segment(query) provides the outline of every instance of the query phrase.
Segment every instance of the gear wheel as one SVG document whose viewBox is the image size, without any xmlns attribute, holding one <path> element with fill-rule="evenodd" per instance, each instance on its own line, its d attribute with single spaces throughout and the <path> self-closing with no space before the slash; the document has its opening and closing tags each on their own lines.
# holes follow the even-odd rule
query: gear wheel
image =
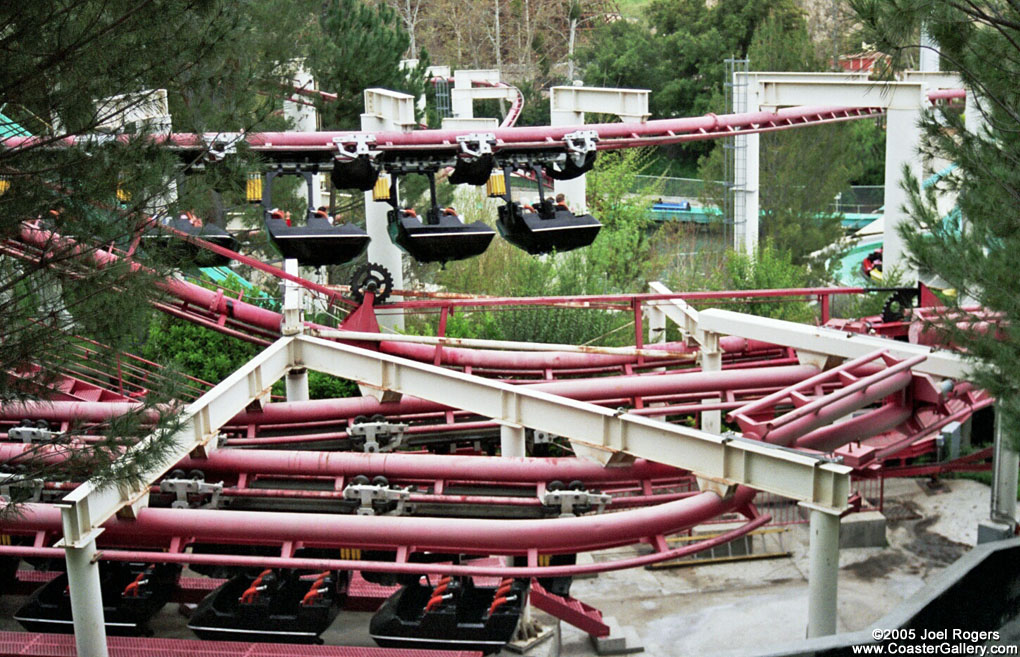
<svg viewBox="0 0 1020 657">
<path fill-rule="evenodd" d="M 888 297 L 884 303 L 881 315 L 882 321 L 886 323 L 904 321 L 907 310 L 912 307 L 915 300 L 918 296 L 918 291 L 914 289 L 906 288 L 897 291 Z"/>
<path fill-rule="evenodd" d="M 352 298 L 359 303 L 364 302 L 365 292 L 372 290 L 375 296 L 375 303 L 384 303 L 390 295 L 393 289 L 393 278 L 389 271 L 383 266 L 373 263 L 368 263 L 355 270 L 350 283 Z"/>
</svg>

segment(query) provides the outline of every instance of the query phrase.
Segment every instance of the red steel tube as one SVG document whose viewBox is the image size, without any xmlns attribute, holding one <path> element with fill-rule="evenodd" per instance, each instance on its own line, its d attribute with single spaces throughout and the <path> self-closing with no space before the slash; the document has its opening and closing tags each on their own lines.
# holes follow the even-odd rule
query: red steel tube
<svg viewBox="0 0 1020 657">
<path fill-rule="evenodd" d="M 747 534 L 770 521 L 772 516 L 763 515 L 721 535 L 671 550 L 618 560 L 563 566 L 538 567 L 534 566 L 519 567 L 492 565 L 488 559 L 482 563 L 461 565 L 446 564 L 375 562 L 371 561 L 244 556 L 240 555 L 175 553 L 140 551 L 100 550 L 97 554 L 98 559 L 110 561 L 175 563 L 198 565 L 243 566 L 255 568 L 292 568 L 317 571 L 326 570 L 353 570 L 395 573 L 509 577 L 549 577 L 572 576 L 631 568 L 685 556 L 728 542 Z M 0 556 L 64 558 L 64 550 L 60 548 L 14 546 L 0 546 Z"/>
<path fill-rule="evenodd" d="M 372 476 L 381 475 L 395 481 L 412 480 L 438 480 L 531 483 L 579 479 L 587 484 L 676 478 L 683 470 L 641 459 L 626 467 L 606 468 L 597 463 L 573 457 L 541 458 L 524 457 L 516 458 L 458 455 L 443 455 L 402 453 L 312 452 L 285 450 L 252 450 L 220 449 L 214 451 L 206 458 L 186 458 L 174 466 L 186 469 L 202 469 L 206 474 L 235 473 L 241 472 L 280 475 L 302 475 L 313 474 L 334 477 L 351 477 L 363 474 Z M 22 454 L 32 446 L 21 443 L 0 443 L 0 462 Z M 60 453 L 55 453 L 52 458 L 60 458 Z"/>
<path fill-rule="evenodd" d="M 905 422 L 913 416 L 913 409 L 900 403 L 891 403 L 858 417 L 817 429 L 802 436 L 793 443 L 795 447 L 828 452 L 850 442 L 874 436 L 889 430 Z"/>
<path fill-rule="evenodd" d="M 736 369 L 708 372 L 635 375 L 622 377 L 578 379 L 524 384 L 533 389 L 583 401 L 596 401 L 600 399 L 705 392 L 723 392 L 728 390 L 793 384 L 818 373 L 814 366 L 791 365 L 740 370 Z M 409 396 L 403 396 L 399 402 L 382 403 L 370 397 L 357 397 L 338 399 L 272 403 L 265 406 L 262 411 L 242 412 L 228 422 L 228 426 L 248 425 L 287 424 L 298 422 L 337 421 L 361 415 L 402 415 L 449 410 L 446 406 Z M 17 420 L 24 418 L 41 419 L 53 422 L 76 419 L 89 422 L 101 422 L 136 409 L 138 404 L 131 402 L 27 402 L 0 406 L 0 419 Z"/>
<path fill-rule="evenodd" d="M 299 541 L 307 547 L 353 547 L 385 550 L 411 546 L 417 551 L 517 555 L 526 555 L 532 550 L 550 554 L 598 550 L 641 542 L 649 537 L 677 532 L 729 511 L 746 507 L 756 492 L 742 485 L 728 501 L 711 492 L 651 507 L 614 513 L 565 518 L 516 520 L 473 518 L 406 517 L 150 508 L 140 509 L 136 520 L 123 520 L 115 517 L 105 523 L 101 541 L 106 546 L 146 546 L 165 545 L 171 537 L 188 537 L 197 542 L 239 544 L 280 544 Z M 61 531 L 61 511 L 53 506 L 32 503 L 23 505 L 18 516 L 5 521 L 5 532 Z"/>
<path fill-rule="evenodd" d="M 819 408 L 814 412 L 785 423 L 781 427 L 763 432 L 761 439 L 774 444 L 789 446 L 798 438 L 817 428 L 824 426 L 848 414 L 877 402 L 909 386 L 914 376 L 908 371 L 894 374 L 881 381 L 871 384 L 868 388 L 834 401 Z"/>
</svg>

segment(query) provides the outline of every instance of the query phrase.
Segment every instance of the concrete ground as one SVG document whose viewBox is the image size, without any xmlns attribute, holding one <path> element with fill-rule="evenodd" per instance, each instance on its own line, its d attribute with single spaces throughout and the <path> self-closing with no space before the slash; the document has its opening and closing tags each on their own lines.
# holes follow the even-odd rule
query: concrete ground
<svg viewBox="0 0 1020 657">
<path fill-rule="evenodd" d="M 628 569 L 574 582 L 571 594 L 634 628 L 647 655 L 655 657 L 723 654 L 742 655 L 804 637 L 807 614 L 807 525 L 794 525 L 781 535 L 768 538 L 770 551 L 779 546 L 791 556 L 775 559 L 691 566 L 665 570 Z M 848 548 L 840 552 L 838 631 L 865 629 L 975 544 L 977 523 L 988 515 L 989 487 L 969 480 L 946 481 L 933 488 L 924 480 L 900 480 L 886 482 L 886 508 L 888 516 L 888 548 Z M 366 630 L 371 613 L 343 612 L 324 636 L 327 644 L 374 646 Z M 538 657 L 595 655 L 587 635 L 563 623 L 559 640 L 546 641 L 527 653 Z M 152 624 L 159 637 L 193 638 L 174 605 L 169 605 Z M 10 617 L 23 600 L 10 596 L 0 596 L 0 630 L 21 629 Z M 598 560 L 627 555 L 626 549 L 594 556 Z M 552 627 L 553 619 L 538 611 L 534 618 Z"/>
</svg>

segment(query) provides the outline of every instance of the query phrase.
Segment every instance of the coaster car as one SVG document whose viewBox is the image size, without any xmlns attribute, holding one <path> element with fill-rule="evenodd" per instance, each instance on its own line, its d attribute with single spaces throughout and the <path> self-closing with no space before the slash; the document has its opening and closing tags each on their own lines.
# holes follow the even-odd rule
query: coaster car
<svg viewBox="0 0 1020 657">
<path fill-rule="evenodd" d="M 528 581 L 505 578 L 495 587 L 476 587 L 470 577 L 458 578 L 444 576 L 433 586 L 425 586 L 418 582 L 405 586 L 387 600 L 370 621 L 369 633 L 378 645 L 389 648 L 460 650 L 476 650 L 488 654 L 498 653 L 512 638 L 520 619 L 528 588 Z"/>
<path fill-rule="evenodd" d="M 196 266 L 203 267 L 228 266 L 231 262 L 230 258 L 205 249 L 187 239 L 156 228 L 143 235 L 143 244 L 148 248 L 157 248 L 171 253 L 177 257 L 193 261 Z M 209 223 L 205 223 L 190 212 L 185 212 L 175 220 L 169 221 L 165 224 L 191 237 L 196 237 L 236 252 L 239 245 L 238 241 L 222 227 Z"/>
<path fill-rule="evenodd" d="M 393 186 L 390 201 L 392 208 L 388 214 L 388 231 L 392 241 L 419 262 L 445 262 L 464 259 L 479 255 L 487 249 L 496 233 L 493 229 L 481 221 L 465 224 L 453 208 L 440 208 L 437 199 L 434 171 L 427 171 L 423 173 L 429 178 L 431 203 L 423 222 L 414 210 L 400 207 L 396 192 L 397 186 Z"/>
<path fill-rule="evenodd" d="M 497 227 L 502 237 L 512 244 L 532 254 L 543 254 L 553 251 L 562 252 L 591 245 L 603 225 L 590 214 L 575 215 L 563 204 L 554 204 L 551 199 L 544 199 L 535 207 L 514 201 L 498 208 Z"/>
<path fill-rule="evenodd" d="M 496 232 L 482 221 L 465 224 L 453 208 L 443 208 L 434 207 L 427 210 L 425 223 L 421 221 L 413 209 L 393 209 L 388 212 L 389 233 L 393 242 L 419 262 L 445 262 L 464 259 L 479 255 L 487 249 Z"/>
<path fill-rule="evenodd" d="M 133 636 L 152 635 L 148 622 L 169 600 L 181 571 L 181 566 L 173 564 L 160 564 L 100 562 L 100 582 L 106 630 L 109 635 Z M 27 601 L 13 616 L 29 632 L 74 633 L 67 574 L 63 573 L 34 592 Z"/>
<path fill-rule="evenodd" d="M 364 230 L 350 223 L 335 224 L 323 207 L 313 211 L 313 199 L 314 173 L 310 171 L 285 171 L 281 169 L 267 172 L 262 190 L 262 204 L 266 228 L 270 238 L 284 257 L 288 259 L 297 259 L 301 265 L 314 267 L 346 263 L 361 255 L 371 239 Z M 272 188 L 274 179 L 281 175 L 296 175 L 304 178 L 309 211 L 304 226 L 294 226 L 285 213 L 272 207 Z"/>
<path fill-rule="evenodd" d="M 293 643 L 321 643 L 320 635 L 333 623 L 346 596 L 349 578 L 347 573 L 332 571 L 302 574 L 297 571 L 266 569 L 258 572 L 249 572 L 233 577 L 202 600 L 188 622 L 188 627 L 202 639 L 241 641 L 263 641 Z"/>
</svg>

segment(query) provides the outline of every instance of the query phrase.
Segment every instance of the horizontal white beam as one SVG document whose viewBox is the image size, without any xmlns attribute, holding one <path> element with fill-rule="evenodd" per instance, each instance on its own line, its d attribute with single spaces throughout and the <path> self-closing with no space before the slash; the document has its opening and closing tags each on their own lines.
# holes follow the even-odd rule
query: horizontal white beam
<svg viewBox="0 0 1020 657">
<path fill-rule="evenodd" d="M 900 359 L 926 354 L 926 360 L 912 367 L 911 371 L 964 381 L 970 377 L 971 366 L 957 353 L 937 350 L 924 346 L 878 337 L 858 334 L 718 309 L 709 309 L 699 313 L 699 324 L 703 330 L 753 339 L 815 353 L 849 359 L 857 358 L 881 350 L 887 350 L 891 356 Z"/>
<path fill-rule="evenodd" d="M 179 461 L 200 448 L 209 452 L 216 448 L 216 435 L 221 427 L 255 400 L 267 395 L 273 383 L 284 375 L 292 362 L 300 362 L 300 354 L 294 351 L 293 338 L 281 338 L 227 378 L 185 408 L 180 420 L 182 426 L 172 437 L 172 447 L 164 461 L 144 469 L 138 476 L 137 487 L 121 485 L 101 485 L 91 478 L 79 486 L 61 500 L 65 545 L 76 546 L 83 541 L 87 542 L 93 529 L 99 526 L 123 508 L 144 499 L 151 485 Z M 144 438 L 142 443 L 128 450 L 122 459 L 130 459 L 132 455 L 152 444 L 157 437 L 153 435 Z"/>
<path fill-rule="evenodd" d="M 473 81 L 479 81 L 493 83 L 501 82 L 500 71 L 496 69 L 465 69 L 463 70 L 456 70 L 453 75 L 455 89 L 470 89 L 473 85 Z"/>
<path fill-rule="evenodd" d="M 461 117 L 444 117 L 441 122 L 441 128 L 444 130 L 469 130 L 483 132 L 494 130 L 499 127 L 500 119 L 492 118 L 477 118 Z"/>
<path fill-rule="evenodd" d="M 364 90 L 364 114 L 390 121 L 402 127 L 415 125 L 415 97 L 411 95 L 380 88 L 373 88 Z"/>
<path fill-rule="evenodd" d="M 940 89 L 952 89 L 963 88 L 963 83 L 958 73 L 951 72 L 931 71 L 905 71 L 903 74 L 903 80 L 907 82 L 920 82 L 925 83 L 929 90 Z"/>
<path fill-rule="evenodd" d="M 705 341 L 704 333 L 699 324 L 699 312 L 680 298 L 667 300 L 649 302 L 649 305 L 655 306 L 669 319 L 679 326 L 683 332 L 685 337 L 693 338 L 699 345 L 704 345 Z M 648 285 L 655 294 L 669 294 L 673 292 L 660 282 L 656 281 Z"/>
<path fill-rule="evenodd" d="M 550 89 L 550 111 L 589 112 L 612 114 L 638 122 L 644 122 L 650 115 L 648 107 L 649 90 L 636 89 L 564 86 L 555 86 Z"/>
<path fill-rule="evenodd" d="M 887 109 L 918 109 L 924 101 L 922 92 L 925 86 L 920 82 L 826 81 L 804 81 L 790 82 L 765 79 L 761 81 L 760 106 L 765 107 L 780 107 L 824 104 L 828 106 L 859 107 L 879 107 Z"/>
<path fill-rule="evenodd" d="M 847 507 L 850 468 L 798 452 L 776 448 L 756 440 L 726 437 L 627 413 L 622 413 L 595 405 L 347 345 L 299 335 L 303 358 L 317 370 L 379 388 L 446 404 L 509 424 L 534 428 L 568 438 L 575 444 L 605 453 L 623 453 L 690 470 L 704 477 L 750 486 L 838 512 Z"/>
</svg>

